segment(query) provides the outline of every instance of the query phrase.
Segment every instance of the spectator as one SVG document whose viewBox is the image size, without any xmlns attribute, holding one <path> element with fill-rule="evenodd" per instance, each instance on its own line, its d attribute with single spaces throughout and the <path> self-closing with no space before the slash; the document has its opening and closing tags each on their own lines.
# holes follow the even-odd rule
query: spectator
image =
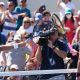
<svg viewBox="0 0 80 80">
<path fill-rule="evenodd" d="M 12 64 L 9 69 L 9 71 L 18 71 L 19 69 L 19 68 L 16 64 Z M 5 80 L 21 80 L 21 77 L 19 76 L 13 76 L 11 77 L 12 76 L 6 78 L 8 79 Z"/>
<path fill-rule="evenodd" d="M 18 30 L 22 24 L 23 18 L 26 16 L 31 17 L 31 14 L 29 9 L 25 7 L 27 7 L 26 2 L 28 1 L 26 0 L 20 0 L 20 5 L 15 8 L 15 13 L 16 11 L 19 15 L 17 22 L 16 30 Z"/>
<path fill-rule="evenodd" d="M 46 10 L 46 11 L 43 12 L 43 25 L 45 29 L 45 30 L 49 30 L 51 28 L 52 24 L 51 17 L 51 13 L 50 12 Z"/>
<path fill-rule="evenodd" d="M 20 48 L 25 47 L 26 46 L 26 42 L 21 42 L 16 44 L 17 47 L 14 46 L 16 45 L 0 45 L 0 53 L 2 51 L 11 50 L 19 47 Z"/>
<path fill-rule="evenodd" d="M 67 9 L 65 12 L 65 16 L 63 21 L 64 27 L 65 25 L 66 35 L 67 39 L 70 44 L 72 43 L 72 40 L 74 36 L 76 28 L 77 28 L 77 25 L 76 20 L 74 20 L 73 14 L 71 9 Z"/>
<path fill-rule="evenodd" d="M 12 1 L 8 1 L 7 4 L 8 5 L 7 8 L 8 8 L 5 12 L 5 22 L 3 31 L 4 35 L 8 36 L 7 35 L 9 31 L 15 31 L 16 29 L 15 25 L 16 27 L 16 21 L 18 17 L 18 16 L 14 11 L 14 5 Z"/>
<path fill-rule="evenodd" d="M 77 13 L 77 16 L 74 16 L 74 17 L 76 20 L 79 28 L 80 24 L 80 9 Z"/>
<path fill-rule="evenodd" d="M 39 46 L 36 53 L 36 58 L 41 65 L 40 69 L 43 70 L 59 69 L 64 69 L 64 64 L 63 59 L 67 58 L 66 57 L 66 51 L 67 49 L 65 44 L 64 43 L 64 42 L 58 40 L 58 33 L 57 29 L 53 29 L 53 34 L 49 36 L 49 37 L 48 41 L 49 40 L 48 44 L 40 45 L 42 44 L 38 43 L 39 45 Z M 59 74 L 55 75 L 51 74 L 53 75 L 44 75 L 40 78 L 42 79 L 53 80 L 65 80 L 65 78 L 64 74 Z"/>
<path fill-rule="evenodd" d="M 12 1 L 14 3 L 14 7 L 15 5 L 14 10 L 15 8 L 17 5 L 17 3 L 18 5 L 17 0 L 9 0 L 7 1 Z"/>
<path fill-rule="evenodd" d="M 20 47 L 15 49 L 8 50 L 8 51 L 4 53 L 4 52 L 2 53 L 6 55 L 6 65 L 9 66 L 12 64 L 14 64 L 18 65 L 19 69 L 20 70 L 24 70 L 25 62 L 26 64 L 26 59 L 25 58 L 26 54 L 30 54 L 29 55 L 31 54 L 31 50 L 26 46 L 25 47 L 21 47 L 20 49 Z M 21 39 L 17 34 L 14 38 L 14 42 L 11 42 L 6 45 L 15 45 L 16 43 L 20 43 L 21 41 Z M 5 59 L 4 57 L 3 59 Z M 6 54 L 7 53 L 9 54 Z"/>
<path fill-rule="evenodd" d="M 71 57 L 73 61 L 70 67 L 71 68 L 77 68 L 78 60 L 79 55 L 79 51 L 80 43 L 79 44 L 80 38 L 80 28 L 79 26 L 76 30 L 76 31 L 73 41 L 75 43 L 72 44 L 73 50 L 74 48 L 77 52 L 77 54 L 73 56 L 71 56 Z M 76 74 L 71 74 L 71 80 L 76 80 Z M 77 78 L 80 76 L 80 75 L 77 75 Z M 80 79 L 78 79 L 78 80 L 79 80 Z"/>
<path fill-rule="evenodd" d="M 70 8 L 72 11 L 74 15 L 76 9 L 75 6 L 75 4 L 71 1 L 73 0 L 58 0 L 57 2 L 57 6 L 60 7 L 60 18 L 62 22 L 63 19 L 65 14 L 65 10 L 68 8 Z"/>
<path fill-rule="evenodd" d="M 24 17 L 22 25 L 18 31 L 17 32 L 18 36 L 19 35 L 26 32 L 27 34 L 28 32 L 28 34 L 33 32 L 32 28 L 31 30 L 31 25 L 30 18 L 28 17 Z"/>
<path fill-rule="evenodd" d="M 4 2 L 0 2 L 0 34 L 3 30 L 5 17 L 5 13 L 3 12 L 5 12 L 4 5 L 5 5 Z"/>
<path fill-rule="evenodd" d="M 42 19 L 43 17 L 41 13 L 36 13 L 35 17 L 34 15 L 35 21 L 35 23 L 33 31 L 35 36 L 43 29 L 42 24 Z"/>
<path fill-rule="evenodd" d="M 31 70 L 35 70 L 34 63 L 35 62 L 31 60 L 29 61 L 28 61 L 25 67 L 25 70 L 29 70 L 27 71 Z M 37 80 L 37 76 L 31 75 L 29 76 L 24 76 L 23 80 Z"/>
</svg>

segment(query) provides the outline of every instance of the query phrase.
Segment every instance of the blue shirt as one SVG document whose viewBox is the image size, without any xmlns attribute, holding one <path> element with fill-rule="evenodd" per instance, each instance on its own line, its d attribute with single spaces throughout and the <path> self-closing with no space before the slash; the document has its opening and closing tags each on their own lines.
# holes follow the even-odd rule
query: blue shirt
<svg viewBox="0 0 80 80">
<path fill-rule="evenodd" d="M 29 17 L 31 17 L 31 15 L 30 10 L 26 8 L 22 8 L 21 6 L 17 6 L 15 9 L 15 12 L 18 14 L 23 13 L 27 13 L 25 14 Z M 19 16 L 17 22 L 17 27 L 16 27 L 17 29 L 17 31 L 22 24 L 23 18 L 22 16 Z"/>
<path fill-rule="evenodd" d="M 7 40 L 7 39 L 5 35 L 0 33 L 0 45 L 3 44 L 5 44 Z"/>
</svg>

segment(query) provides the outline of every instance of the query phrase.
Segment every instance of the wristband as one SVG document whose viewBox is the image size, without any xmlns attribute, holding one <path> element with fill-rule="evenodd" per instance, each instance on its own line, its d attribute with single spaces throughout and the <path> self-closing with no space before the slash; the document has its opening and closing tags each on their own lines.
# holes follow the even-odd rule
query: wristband
<svg viewBox="0 0 80 80">
<path fill-rule="evenodd" d="M 14 49 L 17 49 L 18 48 L 18 44 L 13 44 Z"/>
<path fill-rule="evenodd" d="M 53 51 L 56 47 L 57 46 L 53 46 Z"/>
</svg>

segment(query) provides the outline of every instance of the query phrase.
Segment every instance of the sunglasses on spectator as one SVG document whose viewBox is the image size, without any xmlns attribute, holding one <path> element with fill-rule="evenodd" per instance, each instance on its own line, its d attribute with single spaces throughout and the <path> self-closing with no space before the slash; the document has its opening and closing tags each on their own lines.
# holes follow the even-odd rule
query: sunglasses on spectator
<svg viewBox="0 0 80 80">
<path fill-rule="evenodd" d="M 24 21 L 24 23 L 30 23 L 30 21 Z"/>
</svg>

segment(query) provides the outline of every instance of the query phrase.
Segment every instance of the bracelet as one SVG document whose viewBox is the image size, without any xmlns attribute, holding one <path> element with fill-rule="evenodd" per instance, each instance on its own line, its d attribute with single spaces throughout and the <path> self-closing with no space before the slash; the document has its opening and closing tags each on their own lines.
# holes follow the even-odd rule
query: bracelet
<svg viewBox="0 0 80 80">
<path fill-rule="evenodd" d="M 18 48 L 18 44 L 13 44 L 14 49 L 17 49 Z"/>
</svg>

